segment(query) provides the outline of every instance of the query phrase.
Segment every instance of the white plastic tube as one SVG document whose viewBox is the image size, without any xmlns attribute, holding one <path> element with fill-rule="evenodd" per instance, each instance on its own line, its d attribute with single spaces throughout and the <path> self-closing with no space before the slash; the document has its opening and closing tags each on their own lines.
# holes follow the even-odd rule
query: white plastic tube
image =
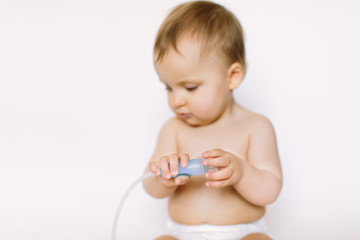
<svg viewBox="0 0 360 240">
<path fill-rule="evenodd" d="M 203 174 L 208 171 L 211 171 L 218 170 L 218 168 L 209 166 L 204 166 L 203 164 L 203 160 L 205 159 L 200 158 L 202 159 L 190 159 L 186 168 L 182 168 L 180 163 L 179 162 L 178 172 L 179 172 L 178 176 L 181 175 L 198 175 Z M 119 218 L 120 212 L 128 196 L 138 183 L 142 182 L 145 179 L 155 174 L 151 172 L 148 172 L 143 175 L 134 181 L 127 190 L 123 196 L 119 204 L 114 218 L 112 232 L 112 240 L 116 240 L 117 227 Z M 162 176 L 162 171 L 161 174 Z"/>
<path fill-rule="evenodd" d="M 123 196 L 119 204 L 116 212 L 114 218 L 112 232 L 112 240 L 116 240 L 117 227 L 120 213 L 123 206 L 127 198 L 131 191 L 135 188 L 137 184 L 141 182 L 145 179 L 155 174 L 151 172 L 147 172 L 149 173 L 146 173 L 134 181 L 129 187 Z"/>
</svg>

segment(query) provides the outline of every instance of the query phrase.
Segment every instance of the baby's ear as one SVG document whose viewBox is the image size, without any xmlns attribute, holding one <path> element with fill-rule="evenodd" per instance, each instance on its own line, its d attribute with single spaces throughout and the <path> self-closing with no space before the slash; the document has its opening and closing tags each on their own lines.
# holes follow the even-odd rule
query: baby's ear
<svg viewBox="0 0 360 240">
<path fill-rule="evenodd" d="M 242 66 L 239 62 L 235 62 L 228 68 L 227 75 L 229 89 L 232 90 L 236 89 L 240 84 L 242 81 L 244 77 L 243 67 Z"/>
</svg>

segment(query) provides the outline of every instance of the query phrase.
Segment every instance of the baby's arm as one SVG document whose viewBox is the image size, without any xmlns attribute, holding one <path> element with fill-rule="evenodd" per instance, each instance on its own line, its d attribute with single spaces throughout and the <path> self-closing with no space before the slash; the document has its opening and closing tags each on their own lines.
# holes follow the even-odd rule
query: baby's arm
<svg viewBox="0 0 360 240">
<path fill-rule="evenodd" d="M 248 201 L 256 205 L 264 206 L 275 201 L 281 189 L 282 183 L 282 176 L 280 163 L 278 155 L 275 135 L 274 130 L 270 122 L 266 119 L 259 116 L 251 127 L 251 133 L 247 157 L 247 161 L 239 158 L 233 154 L 220 149 L 216 149 L 205 152 L 203 156 L 208 165 L 211 165 L 223 167 L 223 170 L 211 173 L 207 173 L 207 178 L 211 181 L 207 182 L 209 187 L 222 187 L 231 185 Z"/>
<path fill-rule="evenodd" d="M 235 187 L 247 199 L 257 205 L 266 205 L 275 201 L 279 194 L 282 186 L 282 174 L 280 162 L 278 154 L 275 132 L 271 123 L 268 119 L 261 117 L 254 123 L 251 135 L 248 152 L 248 164 L 245 164 L 246 171 L 244 171 L 246 175 Z"/>
<path fill-rule="evenodd" d="M 157 175 L 148 178 L 143 181 L 143 185 L 146 191 L 152 196 L 158 198 L 164 198 L 169 196 L 176 190 L 179 185 L 182 185 L 188 182 L 189 178 L 188 176 L 181 176 L 174 178 L 171 177 L 178 175 L 178 164 L 180 160 L 182 167 L 186 167 L 190 157 L 186 154 L 177 154 L 176 134 L 176 123 L 174 119 L 171 119 L 164 125 L 159 134 L 157 145 L 154 153 L 146 169 L 146 173 L 150 171 Z M 161 168 L 164 178 L 160 177 L 160 170 Z"/>
</svg>

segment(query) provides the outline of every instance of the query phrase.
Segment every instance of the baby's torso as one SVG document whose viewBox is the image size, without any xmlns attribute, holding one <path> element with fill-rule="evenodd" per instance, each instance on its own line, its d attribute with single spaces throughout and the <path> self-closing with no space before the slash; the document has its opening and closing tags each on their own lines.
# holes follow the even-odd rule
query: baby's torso
<svg viewBox="0 0 360 240">
<path fill-rule="evenodd" d="M 216 225 L 224 225 L 237 224 L 255 221 L 264 215 L 265 209 L 249 203 L 231 186 L 223 188 L 208 188 L 205 186 L 206 180 L 204 175 L 192 176 L 190 181 L 186 184 L 178 188 L 169 200 L 169 215 L 176 222 L 184 224 L 194 225 L 206 223 Z M 189 154 L 190 158 L 198 158 L 205 151 L 218 148 L 233 153 L 242 159 L 247 160 L 247 151 L 249 144 L 250 131 L 245 122 L 242 124 L 232 122 L 227 124 L 207 126 L 198 128 L 193 128 L 181 123 L 176 131 L 178 152 Z"/>
</svg>

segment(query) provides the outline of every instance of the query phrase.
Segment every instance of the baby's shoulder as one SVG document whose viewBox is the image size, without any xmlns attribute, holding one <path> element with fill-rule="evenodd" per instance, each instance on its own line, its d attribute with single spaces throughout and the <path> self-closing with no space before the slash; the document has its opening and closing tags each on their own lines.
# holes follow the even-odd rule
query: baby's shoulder
<svg viewBox="0 0 360 240">
<path fill-rule="evenodd" d="M 181 128 L 184 124 L 181 120 L 176 117 L 172 117 L 166 121 L 162 127 L 161 131 L 164 132 L 176 132 L 177 130 L 177 129 Z"/>
<path fill-rule="evenodd" d="M 272 130 L 273 128 L 271 121 L 266 117 L 258 113 L 256 113 L 246 109 L 241 109 L 241 111 L 239 111 L 239 117 L 238 119 L 240 123 L 251 131 L 251 132 L 256 131 Z"/>
</svg>

